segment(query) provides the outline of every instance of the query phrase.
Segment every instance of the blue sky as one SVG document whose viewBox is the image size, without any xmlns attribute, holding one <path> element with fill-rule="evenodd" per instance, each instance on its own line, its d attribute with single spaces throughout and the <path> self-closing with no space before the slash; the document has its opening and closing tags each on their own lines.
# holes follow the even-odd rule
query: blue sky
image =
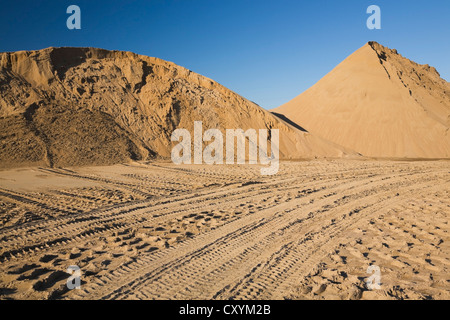
<svg viewBox="0 0 450 320">
<path fill-rule="evenodd" d="M 109 49 L 130 51 L 171 61 L 213 79 L 267 109 L 276 107 L 290 100 L 312 85 L 353 52 L 372 39 L 396 50 L 404 56 L 423 64 L 427 63 L 437 68 L 444 80 L 450 81 L 450 0 L 411 1 L 403 0 L 340 0 L 293 1 L 235 0 L 194 0 L 174 1 L 152 0 L 118 1 L 86 0 L 30 1 L 4 1 L 0 15 L 0 51 L 10 51 L 40 49 L 51 46 L 88 46 Z M 366 26 L 367 15 L 366 10 L 371 3 L 381 7 L 382 30 L 369 30 Z M 68 30 L 66 26 L 66 8 L 74 3 L 81 8 L 81 30 Z"/>
</svg>

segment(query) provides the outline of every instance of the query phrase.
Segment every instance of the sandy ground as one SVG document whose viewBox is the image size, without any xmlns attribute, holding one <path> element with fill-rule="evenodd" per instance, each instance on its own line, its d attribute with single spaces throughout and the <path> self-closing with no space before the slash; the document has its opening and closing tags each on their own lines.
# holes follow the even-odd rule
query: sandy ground
<svg viewBox="0 0 450 320">
<path fill-rule="evenodd" d="M 0 299 L 431 299 L 450 299 L 450 249 L 449 245 L 450 183 L 450 161 L 423 162 L 337 161 L 283 162 L 277 176 L 260 176 L 258 166 L 178 166 L 168 163 L 137 163 L 104 167 L 54 169 L 42 168 L 19 169 L 0 172 Z M 69 274 L 65 271 L 70 264 L 80 266 L 82 273 L 82 289 L 68 290 L 66 284 Z M 381 290 L 369 290 L 366 285 L 367 267 L 377 265 L 381 272 Z"/>
</svg>

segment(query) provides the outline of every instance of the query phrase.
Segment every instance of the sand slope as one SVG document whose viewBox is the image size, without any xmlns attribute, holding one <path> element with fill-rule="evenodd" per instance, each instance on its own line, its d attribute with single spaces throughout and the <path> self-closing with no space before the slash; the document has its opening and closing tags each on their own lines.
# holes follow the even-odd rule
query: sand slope
<svg viewBox="0 0 450 320">
<path fill-rule="evenodd" d="M 371 157 L 422 158 L 450 158 L 450 84 L 441 78 L 435 69 L 427 65 L 419 65 L 399 55 L 396 50 L 392 50 L 371 41 L 351 55 L 312 87 L 291 101 L 274 110 L 300 125 L 312 133 Z"/>
<path fill-rule="evenodd" d="M 169 140 L 175 128 L 185 128 L 192 131 L 194 120 L 203 121 L 204 130 L 209 128 L 230 129 L 280 129 L 280 154 L 282 158 L 339 157 L 347 153 L 343 148 L 290 126 L 255 104 L 211 80 L 170 62 L 131 53 L 88 48 L 49 48 L 43 50 L 0 54 L 0 166 L 5 167 L 29 165 L 47 165 L 51 166 L 109 164 L 150 158 L 155 156 L 168 157 L 174 144 Z"/>
</svg>

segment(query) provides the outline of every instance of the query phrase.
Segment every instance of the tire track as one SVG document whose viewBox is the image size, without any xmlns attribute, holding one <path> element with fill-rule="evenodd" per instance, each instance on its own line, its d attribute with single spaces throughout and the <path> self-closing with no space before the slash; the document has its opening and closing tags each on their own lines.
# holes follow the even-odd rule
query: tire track
<svg viewBox="0 0 450 320">
<path fill-rule="evenodd" d="M 180 256 L 174 257 L 175 265 L 167 264 L 163 264 L 159 273 L 157 271 L 153 277 L 150 273 L 145 275 L 145 279 L 159 279 L 157 278 L 161 273 L 162 271 L 166 272 L 168 268 L 174 269 L 179 268 L 179 266 L 183 264 L 183 261 L 190 261 L 190 265 L 192 265 L 192 259 L 197 255 L 201 254 L 202 256 L 206 256 L 212 250 L 214 256 L 208 256 L 207 260 L 211 261 L 215 261 L 219 257 L 223 257 L 230 246 L 239 248 L 239 244 L 247 242 L 252 244 L 251 239 L 259 239 L 260 235 L 254 234 L 258 232 L 262 232 L 266 235 L 266 233 L 274 233 L 270 230 L 279 230 L 281 225 L 277 225 L 264 228 L 260 226 L 256 226 L 251 223 L 245 225 L 245 228 L 251 230 L 248 232 L 244 232 L 245 230 L 238 228 L 228 233 L 223 237 L 219 237 L 216 235 L 208 235 L 210 239 L 216 239 L 207 245 L 208 241 L 203 242 L 204 246 L 198 245 L 200 249 L 195 251 L 195 252 L 184 257 Z M 286 225 L 289 220 L 285 214 L 281 216 L 280 215 L 276 216 L 279 224 Z M 273 213 L 268 216 L 263 215 L 264 225 L 271 225 L 268 223 L 275 219 L 274 217 L 270 218 L 268 217 L 273 215 Z M 214 246 L 218 246 L 220 245 L 222 246 L 222 250 L 214 250 Z M 339 197 L 334 196 L 330 196 L 327 201 L 330 201 Z M 415 175 L 422 175 L 426 176 L 428 174 L 425 172 L 420 172 Z M 117 296 L 107 295 L 106 298 L 119 297 Z M 195 270 L 203 274 L 204 272 L 198 269 L 198 266 Z M 242 225 L 245 221 L 240 221 L 236 224 Z M 181 247 L 177 247 L 177 251 L 183 251 Z M 353 183 L 356 185 L 360 184 L 362 183 L 358 181 Z M 250 253 L 251 251 L 255 249 L 250 247 L 248 249 Z M 360 188 L 363 189 L 368 186 L 367 184 Z M 250 219 L 255 219 L 258 217 L 249 218 L 249 222 L 251 221 Z M 129 286 L 129 284 L 124 284 L 125 287 Z M 219 233 L 227 232 L 223 230 Z M 208 247 L 210 251 L 205 251 Z M 290 207 L 285 205 L 286 209 Z M 104 291 L 103 287 L 100 291 Z M 159 292 L 162 288 L 158 288 Z M 229 228 L 232 223 L 228 225 Z M 220 229 L 226 229 L 224 227 Z M 134 281 L 138 283 L 140 281 Z M 282 207 L 284 205 L 279 205 Z M 269 210 L 267 210 L 266 215 Z M 152 258 L 149 262 L 153 260 Z M 106 281 L 107 284 L 109 281 Z M 244 235 L 248 234 L 248 236 Z"/>
<path fill-rule="evenodd" d="M 87 213 L 79 215 L 75 218 L 69 217 L 55 219 L 55 221 L 37 223 L 27 228 L 23 227 L 14 229 L 10 235 L 6 232 L 0 234 L 4 237 L 14 235 L 13 239 L 2 242 L 4 249 L 18 244 L 22 244 L 27 241 L 31 242 L 35 242 L 38 237 L 46 238 L 46 243 L 42 244 L 34 244 L 21 249 L 16 249 L 11 252 L 4 252 L 0 257 L 4 259 L 9 255 L 21 252 L 20 256 L 37 248 L 42 249 L 43 247 L 54 246 L 72 239 L 78 241 L 84 239 L 89 236 L 96 237 L 108 231 L 122 231 L 127 228 L 136 227 L 143 224 L 144 222 L 136 222 L 119 227 L 122 222 L 120 219 L 127 220 L 135 220 L 150 212 L 159 217 L 147 219 L 145 223 L 160 223 L 181 212 L 203 208 L 209 205 L 213 202 L 221 198 L 229 204 L 252 198 L 256 194 L 269 194 L 272 187 L 280 183 L 278 181 L 262 186 L 266 191 L 253 190 L 252 186 L 243 187 L 238 191 L 229 192 L 230 189 L 235 189 L 233 185 L 224 190 L 212 193 L 206 192 L 199 196 L 194 195 L 192 199 L 184 197 L 163 202 L 159 205 L 152 205 L 150 201 L 141 201 L 130 206 L 126 205 L 113 206 L 110 210 L 105 210 L 97 209 Z M 328 183 L 329 180 L 310 185 L 314 188 L 319 188 Z M 22 231 L 28 235 L 28 239 L 21 237 L 17 237 L 18 231 Z M 163 208 L 169 202 L 172 207 L 183 207 L 183 209 L 174 210 L 171 208 Z M 104 226 L 108 224 L 115 226 L 110 229 Z M 40 230 L 30 234 L 30 229 L 35 230 L 39 228 Z M 162 212 L 158 210 L 158 206 L 162 208 Z M 252 192 L 247 194 L 242 191 L 248 191 Z M 198 203 L 203 199 L 204 203 Z M 53 229 L 51 225 L 57 225 Z M 89 232 L 92 230 L 98 230 L 95 232 Z M 291 182 L 291 178 L 286 182 Z M 45 226 L 45 224 L 50 224 L 50 226 Z M 49 236 L 54 239 L 48 239 Z M 189 205 L 193 207 L 185 207 Z"/>
</svg>

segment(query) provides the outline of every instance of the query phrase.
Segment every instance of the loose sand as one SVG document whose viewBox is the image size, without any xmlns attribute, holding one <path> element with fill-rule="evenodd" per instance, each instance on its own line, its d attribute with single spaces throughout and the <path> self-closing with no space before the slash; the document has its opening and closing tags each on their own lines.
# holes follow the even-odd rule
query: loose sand
<svg viewBox="0 0 450 320">
<path fill-rule="evenodd" d="M 298 124 L 311 133 L 358 152 L 365 156 L 380 158 L 450 158 L 450 83 L 441 78 L 436 69 L 427 65 L 420 65 L 403 57 L 396 51 L 371 42 L 356 51 L 312 87 L 289 102 L 273 111 L 283 115 Z"/>
<path fill-rule="evenodd" d="M 0 172 L 0 299 L 296 299 L 450 299 L 450 252 L 449 247 L 450 173 L 448 161 L 422 162 L 408 162 L 323 160 L 304 162 L 282 162 L 277 176 L 260 176 L 258 166 L 176 166 L 170 163 L 158 162 L 96 167 L 55 169 L 43 168 L 16 169 Z M 69 291 L 66 286 L 68 265 L 78 265 L 82 272 L 82 289 Z M 381 273 L 381 290 L 368 290 L 365 281 L 369 264 L 379 266 Z"/>
<path fill-rule="evenodd" d="M 450 158 L 450 85 L 430 66 L 417 64 L 376 43 L 369 43 L 349 57 L 313 87 L 272 114 L 214 81 L 170 62 L 131 53 L 90 48 L 56 48 L 0 54 L 0 169 L 0 220 L 0 299 L 450 299 L 450 252 L 449 247 L 450 161 L 372 161 L 362 157 L 387 158 Z M 194 121 L 202 121 L 205 129 L 280 129 L 280 156 L 282 160 L 317 159 L 303 162 L 282 162 L 277 176 L 261 176 L 259 166 L 193 165 L 176 166 L 168 161 L 173 145 L 170 134 L 177 128 L 193 129 Z M 67 290 L 68 269 L 72 264 L 81 267 L 81 290 Z M 366 271 L 370 265 L 379 267 L 381 274 L 381 290 L 369 290 L 365 281 L 370 275 Z"/>
<path fill-rule="evenodd" d="M 91 48 L 48 48 L 43 50 L 0 53 L 0 168 L 35 166 L 64 167 L 68 166 L 109 165 L 136 160 L 146 160 L 158 158 L 170 159 L 171 151 L 176 144 L 170 137 L 176 128 L 188 129 L 193 136 L 194 121 L 202 121 L 204 130 L 212 128 L 221 130 L 224 135 L 226 129 L 280 129 L 280 157 L 284 159 L 299 159 L 321 157 L 345 157 L 357 154 L 288 124 L 269 112 L 214 81 L 173 63 L 128 52 L 113 51 Z"/>
</svg>

